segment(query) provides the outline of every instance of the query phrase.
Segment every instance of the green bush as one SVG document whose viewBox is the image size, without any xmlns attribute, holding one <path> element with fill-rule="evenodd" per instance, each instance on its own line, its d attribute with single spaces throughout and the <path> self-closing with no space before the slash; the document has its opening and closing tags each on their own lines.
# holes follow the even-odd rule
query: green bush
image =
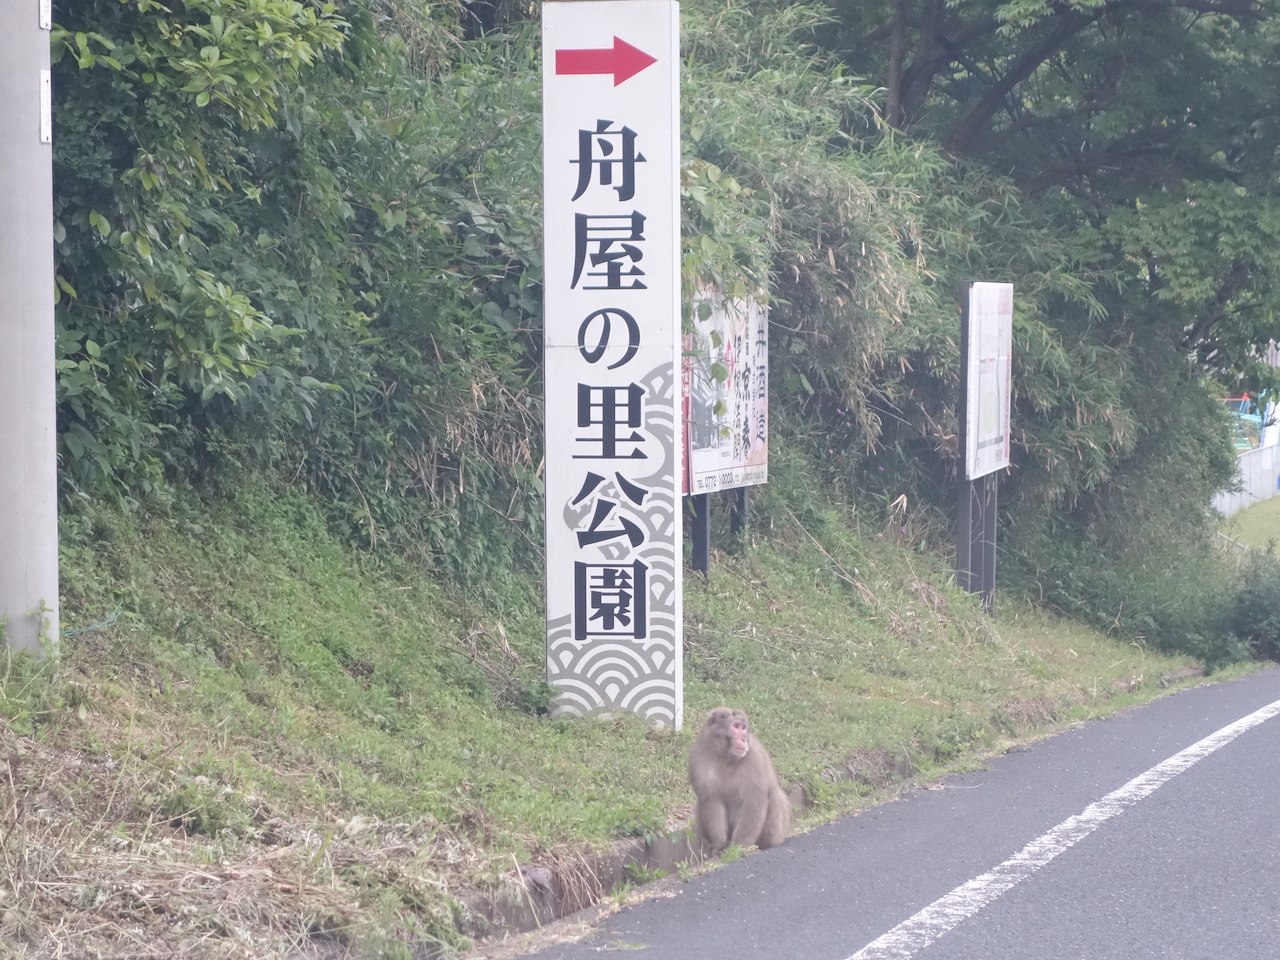
<svg viewBox="0 0 1280 960">
<path fill-rule="evenodd" d="M 1248 645 L 1254 656 L 1272 660 L 1280 660 L 1280 559 L 1272 550 L 1264 552 L 1255 551 L 1249 554 L 1243 574 L 1243 587 L 1237 595 L 1226 619 L 1226 625 L 1233 635 Z"/>
</svg>

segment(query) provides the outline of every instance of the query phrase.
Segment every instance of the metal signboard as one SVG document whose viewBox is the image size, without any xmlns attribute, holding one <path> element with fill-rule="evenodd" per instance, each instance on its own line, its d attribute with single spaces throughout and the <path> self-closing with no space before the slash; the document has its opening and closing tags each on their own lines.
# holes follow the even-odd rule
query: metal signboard
<svg viewBox="0 0 1280 960">
<path fill-rule="evenodd" d="M 51 70 L 40 70 L 39 75 L 39 143 L 48 144 L 52 142 L 52 105 Z"/>
<path fill-rule="evenodd" d="M 965 477 L 975 479 L 1008 466 L 1010 461 L 1010 429 L 1013 285 L 1008 283 L 973 282 L 969 286 L 964 335 L 967 380 L 965 411 Z"/>
<path fill-rule="evenodd" d="M 678 4 L 670 0 L 592 0 L 543 3 L 545 257 L 544 322 L 546 412 L 547 668 L 555 715 L 607 717 L 619 712 L 638 713 L 658 725 L 678 728 L 682 722 L 681 595 L 682 553 L 679 496 L 683 472 L 679 435 L 680 309 L 679 259 Z"/>
<path fill-rule="evenodd" d="M 728 300 L 707 296 L 694 307 L 694 333 L 685 335 L 684 370 L 684 410 L 686 461 L 684 493 L 695 495 L 764 483 L 768 480 L 768 308 L 753 300 Z"/>
</svg>

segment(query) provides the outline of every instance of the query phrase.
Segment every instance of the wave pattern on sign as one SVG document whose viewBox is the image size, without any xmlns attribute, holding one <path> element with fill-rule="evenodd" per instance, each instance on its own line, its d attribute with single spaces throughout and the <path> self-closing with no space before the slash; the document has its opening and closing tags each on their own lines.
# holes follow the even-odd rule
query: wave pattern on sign
<svg viewBox="0 0 1280 960">
<path fill-rule="evenodd" d="M 676 613 L 679 568 L 671 544 L 680 545 L 672 530 L 677 521 L 675 487 L 675 381 L 672 366 L 663 364 L 639 381 L 646 388 L 645 431 L 654 440 L 647 448 L 662 451 L 661 461 L 649 475 L 630 478 L 649 492 L 641 506 L 629 507 L 627 517 L 640 525 L 645 535 L 642 545 L 632 552 L 624 541 L 600 544 L 599 556 L 609 561 L 642 560 L 648 567 L 648 628 L 644 639 L 608 638 L 575 639 L 571 615 L 551 620 L 548 627 L 547 680 L 557 690 L 551 715 L 606 718 L 620 712 L 637 713 L 659 726 L 676 726 L 680 711 L 678 680 L 679 635 Z M 585 503 L 563 505 L 563 519 L 570 529 L 584 529 L 591 506 Z"/>
</svg>

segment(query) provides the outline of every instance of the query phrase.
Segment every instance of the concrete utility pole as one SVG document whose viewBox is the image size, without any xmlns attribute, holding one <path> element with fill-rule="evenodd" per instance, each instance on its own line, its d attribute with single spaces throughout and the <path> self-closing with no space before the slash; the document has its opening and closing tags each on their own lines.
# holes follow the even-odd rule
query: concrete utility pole
<svg viewBox="0 0 1280 960">
<path fill-rule="evenodd" d="M 50 40 L 50 0 L 1 0 L 0 5 L 0 619 L 7 619 L 3 633 L 10 647 L 38 653 L 52 653 L 58 637 L 58 561 L 53 239 L 51 139 Z"/>
</svg>

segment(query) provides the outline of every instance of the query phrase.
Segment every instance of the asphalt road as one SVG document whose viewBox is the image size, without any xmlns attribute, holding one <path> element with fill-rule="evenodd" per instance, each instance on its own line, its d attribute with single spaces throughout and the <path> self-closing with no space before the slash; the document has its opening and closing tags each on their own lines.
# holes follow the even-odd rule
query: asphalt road
<svg viewBox="0 0 1280 960">
<path fill-rule="evenodd" d="M 674 897 L 651 900 L 613 916 L 590 939 L 533 953 L 540 960 L 585 960 L 617 951 L 634 960 L 874 960 L 917 957 L 927 960 L 1072 960 L 1175 958 L 1179 960 L 1263 960 L 1280 956 L 1280 715 L 1280 670 L 1270 670 L 1246 679 L 1197 687 L 996 758 L 988 770 L 946 778 L 933 788 L 812 831 L 686 883 Z"/>
</svg>

